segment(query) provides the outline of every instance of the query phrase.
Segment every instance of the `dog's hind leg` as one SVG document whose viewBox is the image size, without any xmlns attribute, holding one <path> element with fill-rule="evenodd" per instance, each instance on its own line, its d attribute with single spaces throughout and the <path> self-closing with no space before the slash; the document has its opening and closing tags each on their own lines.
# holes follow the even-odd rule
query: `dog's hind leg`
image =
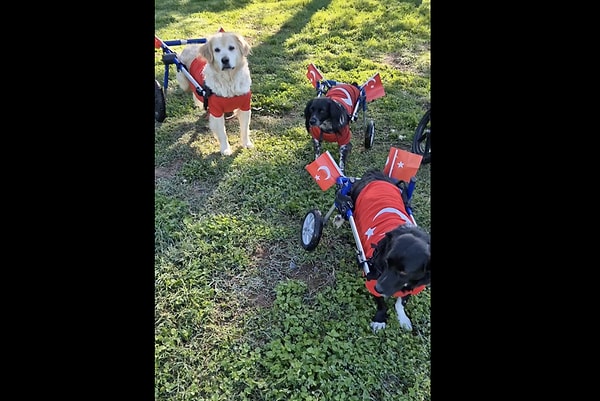
<svg viewBox="0 0 600 401">
<path fill-rule="evenodd" d="M 382 329 L 385 329 L 387 320 L 387 308 L 384 297 L 374 297 L 377 306 L 377 310 L 375 315 L 370 325 L 371 329 L 376 332 Z"/>
<path fill-rule="evenodd" d="M 339 152 L 340 156 L 339 158 L 340 162 L 339 165 L 340 169 L 344 175 L 348 157 L 352 148 L 352 144 L 348 143 L 339 147 Z"/>
<path fill-rule="evenodd" d="M 313 145 L 315 157 L 315 161 L 321 154 L 321 142 L 318 140 L 314 138 L 312 138 Z"/>
<path fill-rule="evenodd" d="M 407 330 L 412 331 L 412 324 L 410 318 L 406 314 L 404 307 L 408 301 L 410 295 L 406 296 L 397 298 L 395 305 L 395 308 L 397 313 L 397 317 L 401 327 Z"/>
<path fill-rule="evenodd" d="M 250 138 L 250 128 L 249 128 L 251 116 L 251 110 L 245 111 L 239 110 L 236 112 L 240 127 L 241 143 L 242 147 L 247 148 L 253 148 L 254 146 Z"/>
</svg>

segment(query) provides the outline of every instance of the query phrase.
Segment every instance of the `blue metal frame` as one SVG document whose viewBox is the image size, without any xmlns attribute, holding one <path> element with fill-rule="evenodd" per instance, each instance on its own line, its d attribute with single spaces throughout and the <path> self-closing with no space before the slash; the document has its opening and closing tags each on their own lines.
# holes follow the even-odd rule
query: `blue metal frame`
<svg viewBox="0 0 600 401">
<path fill-rule="evenodd" d="M 178 60 L 176 52 L 172 50 L 169 46 L 192 44 L 201 44 L 206 43 L 207 39 L 205 38 L 178 39 L 174 40 L 166 40 L 164 41 L 155 35 L 155 40 L 160 41 L 160 47 L 163 52 L 163 61 L 165 65 L 165 69 L 163 85 L 166 95 L 166 90 L 168 86 L 169 66 L 172 63 L 176 65 L 177 71 L 182 71 L 194 86 L 199 96 L 203 97 L 207 94 L 204 89 L 191 75 L 185 66 Z"/>
</svg>

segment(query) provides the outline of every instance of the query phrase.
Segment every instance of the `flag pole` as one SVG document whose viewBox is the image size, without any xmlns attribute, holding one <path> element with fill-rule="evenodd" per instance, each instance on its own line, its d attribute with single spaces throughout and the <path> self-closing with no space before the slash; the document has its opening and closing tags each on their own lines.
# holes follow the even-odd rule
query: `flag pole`
<svg viewBox="0 0 600 401">
<path fill-rule="evenodd" d="M 362 90 L 370 80 L 374 79 L 374 77 L 380 72 L 375 73 L 372 77 L 371 77 L 366 80 L 360 87 Z"/>
<path fill-rule="evenodd" d="M 327 155 L 331 162 L 335 167 L 337 171 L 340 176 L 344 176 L 344 175 L 336 161 L 333 158 L 328 149 L 325 153 Z"/>
<path fill-rule="evenodd" d="M 392 172 L 395 164 L 395 160 L 397 159 L 398 149 L 396 149 L 393 158 L 392 163 L 390 165 L 390 169 L 388 175 L 390 177 L 392 176 Z"/>
</svg>

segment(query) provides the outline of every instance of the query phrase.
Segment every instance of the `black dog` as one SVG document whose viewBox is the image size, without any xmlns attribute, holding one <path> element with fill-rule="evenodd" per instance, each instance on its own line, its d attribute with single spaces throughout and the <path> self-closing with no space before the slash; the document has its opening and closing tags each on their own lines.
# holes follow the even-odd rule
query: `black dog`
<svg viewBox="0 0 600 401">
<path fill-rule="evenodd" d="M 314 98 L 308 101 L 304 111 L 305 125 L 307 132 L 311 135 L 316 160 L 321 154 L 321 145 L 322 141 L 331 142 L 337 142 L 339 150 L 339 165 L 340 169 L 344 174 L 348 156 L 352 148 L 351 139 L 351 132 L 349 126 L 356 105 L 360 97 L 360 88 L 355 84 L 344 84 L 340 83 L 330 88 L 324 96 Z"/>
<path fill-rule="evenodd" d="M 430 235 L 417 226 L 413 218 L 407 211 L 406 187 L 404 182 L 392 179 L 377 171 L 368 171 L 363 177 L 355 182 L 350 190 L 349 196 L 344 196 L 338 191 L 335 204 L 345 204 L 352 208 L 355 223 L 370 271 L 366 276 L 365 286 L 376 299 L 377 311 L 370 325 L 374 332 L 386 327 L 387 309 L 384 297 L 397 297 L 395 307 L 400 325 L 407 330 L 412 330 L 412 324 L 405 312 L 404 307 L 411 296 L 420 292 L 430 284 Z"/>
</svg>

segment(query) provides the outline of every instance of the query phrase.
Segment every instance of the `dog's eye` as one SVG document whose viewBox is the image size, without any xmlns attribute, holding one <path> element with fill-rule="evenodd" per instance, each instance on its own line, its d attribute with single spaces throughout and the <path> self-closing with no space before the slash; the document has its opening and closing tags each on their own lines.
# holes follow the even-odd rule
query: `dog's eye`
<svg viewBox="0 0 600 401">
<path fill-rule="evenodd" d="M 236 48 L 234 46 L 229 46 L 229 51 L 232 51 Z"/>
<path fill-rule="evenodd" d="M 220 48 L 216 47 L 214 50 L 215 53 L 219 53 L 220 52 Z"/>
</svg>

